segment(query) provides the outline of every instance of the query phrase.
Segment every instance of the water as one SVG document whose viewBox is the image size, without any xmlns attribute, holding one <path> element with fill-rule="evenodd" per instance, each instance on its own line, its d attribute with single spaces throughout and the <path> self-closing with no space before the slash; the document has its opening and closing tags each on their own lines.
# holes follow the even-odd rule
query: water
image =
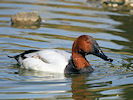
<svg viewBox="0 0 133 100">
<path fill-rule="evenodd" d="M 124 11 L 116 12 L 110 10 L 104 9 L 99 3 L 101 2 L 94 0 L 87 1 L 85 0 L 1 0 L 0 3 L 0 99 L 29 100 L 51 100 L 55 99 L 64 100 L 125 100 L 132 100 L 133 96 L 132 94 L 133 90 L 133 37 L 132 33 L 133 23 L 133 16 L 128 13 Z M 93 36 L 97 41 L 105 53 L 114 60 L 112 63 L 106 62 L 102 60 L 97 57 L 91 55 L 87 57 L 93 67 L 94 67 L 95 71 L 88 75 L 79 75 L 65 76 L 62 74 L 45 73 L 41 72 L 23 70 L 17 68 L 16 61 L 7 57 L 7 55 L 15 55 L 25 50 L 32 49 L 40 49 L 51 48 L 62 49 L 71 52 L 72 43 L 77 37 L 83 34 Z M 10 20 L 11 16 L 22 11 L 38 11 L 41 17 L 45 23 L 43 23 L 39 26 L 24 27 L 22 26 L 11 26 Z"/>
</svg>

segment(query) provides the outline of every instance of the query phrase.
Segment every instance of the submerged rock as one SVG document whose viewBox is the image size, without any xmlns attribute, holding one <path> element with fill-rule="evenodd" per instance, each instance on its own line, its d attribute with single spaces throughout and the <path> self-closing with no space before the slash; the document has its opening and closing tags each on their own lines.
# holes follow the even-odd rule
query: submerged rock
<svg viewBox="0 0 133 100">
<path fill-rule="evenodd" d="M 103 7 L 108 8 L 112 10 L 118 10 L 116 11 L 120 10 L 127 11 L 131 13 L 132 13 L 133 7 L 133 0 L 101 0 L 101 2 L 103 6 Z"/>
<path fill-rule="evenodd" d="M 41 22 L 41 18 L 37 12 L 22 12 L 18 13 L 14 15 L 11 17 L 11 22 L 13 26 L 14 24 L 17 25 L 32 25 L 39 24 Z"/>
</svg>

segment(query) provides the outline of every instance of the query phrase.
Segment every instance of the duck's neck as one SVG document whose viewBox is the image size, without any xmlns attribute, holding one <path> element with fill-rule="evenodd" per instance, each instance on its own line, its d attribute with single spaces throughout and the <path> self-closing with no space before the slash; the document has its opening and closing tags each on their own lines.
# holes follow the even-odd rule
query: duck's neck
<svg viewBox="0 0 133 100">
<path fill-rule="evenodd" d="M 73 62 L 76 68 L 80 70 L 81 69 L 86 68 L 84 67 L 90 66 L 89 62 L 86 60 L 85 56 L 84 56 L 81 54 L 77 52 L 72 52 L 72 56 Z"/>
</svg>

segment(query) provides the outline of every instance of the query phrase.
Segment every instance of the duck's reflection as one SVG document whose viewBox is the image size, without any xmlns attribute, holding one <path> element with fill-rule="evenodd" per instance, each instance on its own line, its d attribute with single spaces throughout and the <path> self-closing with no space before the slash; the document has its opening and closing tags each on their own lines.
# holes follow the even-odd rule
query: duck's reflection
<svg viewBox="0 0 133 100">
<path fill-rule="evenodd" d="M 20 76 L 27 76 L 29 81 L 29 77 L 31 77 L 31 80 L 30 81 L 32 80 L 32 81 L 38 80 L 38 81 L 43 81 L 43 80 L 55 80 L 56 79 L 56 80 L 65 79 L 65 77 L 64 74 L 61 74 L 61 73 L 50 73 L 50 72 L 43 72 L 43 71 L 33 71 L 33 70 L 19 69 L 19 71 L 15 73 L 20 75 Z M 32 77 L 32 76 L 35 76 L 35 77 Z M 30 76 L 28 77 L 28 76 Z M 27 78 L 25 77 L 25 78 Z"/>
<path fill-rule="evenodd" d="M 72 77 L 72 83 L 71 87 L 72 91 L 72 98 L 75 100 L 93 100 L 97 98 L 95 97 L 94 96 L 94 92 L 93 94 L 90 90 L 89 92 L 89 87 L 91 87 L 91 86 L 87 84 L 87 78 L 86 80 L 87 76 L 85 75 L 75 75 L 73 76 Z"/>
<path fill-rule="evenodd" d="M 111 83 L 106 82 L 108 83 L 106 83 L 100 82 L 95 84 L 93 83 L 88 83 L 90 82 L 89 77 L 89 75 L 88 74 L 84 74 L 68 75 L 70 76 L 66 75 L 64 77 L 64 74 L 54 73 L 48 73 L 44 72 L 32 71 L 21 69 L 20 68 L 18 73 L 15 74 L 19 74 L 21 76 L 26 76 L 22 78 L 25 78 L 26 82 L 27 80 L 30 81 L 40 81 L 55 80 L 62 80 L 62 78 L 64 82 L 67 86 L 69 82 L 66 83 L 66 78 L 71 80 L 70 90 L 67 89 L 69 88 L 64 89 L 63 92 L 64 90 L 67 94 L 69 90 L 70 93 L 72 93 L 72 99 L 77 100 L 97 100 L 101 97 L 105 97 L 102 95 L 98 93 L 100 92 L 95 89 L 94 90 L 95 86 L 101 87 L 100 86 L 102 87 L 107 85 Z M 38 76 L 36 77 L 31 77 L 33 76 Z M 92 88 L 93 90 L 92 92 Z M 58 95 L 60 95 L 59 93 Z"/>
</svg>

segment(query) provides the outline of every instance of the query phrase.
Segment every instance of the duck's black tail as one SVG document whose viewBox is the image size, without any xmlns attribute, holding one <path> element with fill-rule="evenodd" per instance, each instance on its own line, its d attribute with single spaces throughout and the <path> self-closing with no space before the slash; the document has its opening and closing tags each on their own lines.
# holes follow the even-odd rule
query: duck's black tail
<svg viewBox="0 0 133 100">
<path fill-rule="evenodd" d="M 18 63 L 19 65 L 19 55 L 14 56 L 10 56 L 8 55 L 9 58 L 14 58 Z"/>
<path fill-rule="evenodd" d="M 40 50 L 26 50 L 26 51 L 20 54 L 13 56 L 6 55 L 10 58 L 14 58 L 18 63 L 19 65 L 21 61 L 22 60 L 24 59 L 28 57 L 25 56 L 25 54 L 33 53 L 38 51 Z"/>
<path fill-rule="evenodd" d="M 15 56 L 11 56 L 7 55 L 7 57 L 11 58 L 15 58 Z"/>
</svg>

